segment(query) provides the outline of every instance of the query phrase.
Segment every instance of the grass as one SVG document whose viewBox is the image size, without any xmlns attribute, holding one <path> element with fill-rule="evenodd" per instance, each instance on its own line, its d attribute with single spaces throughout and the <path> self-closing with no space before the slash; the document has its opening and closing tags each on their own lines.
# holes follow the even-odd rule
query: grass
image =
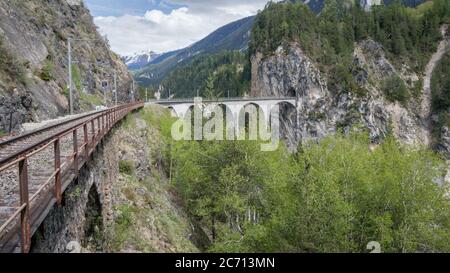
<svg viewBox="0 0 450 273">
<path fill-rule="evenodd" d="M 2 129 L 0 129 L 0 137 L 6 136 L 7 134 L 7 132 Z"/>
<path fill-rule="evenodd" d="M 81 197 L 81 189 L 78 185 L 69 195 L 69 197 L 73 200 L 75 200 Z"/>
<path fill-rule="evenodd" d="M 129 115 L 127 115 L 123 121 L 123 124 L 124 128 L 128 129 L 132 129 L 136 128 L 137 124 L 136 126 L 136 121 L 135 117 L 131 114 Z"/>
<path fill-rule="evenodd" d="M 429 1 L 421 4 L 414 8 L 408 7 L 406 9 L 408 13 L 417 18 L 419 18 L 423 16 L 426 12 L 431 10 L 433 6 L 433 2 Z"/>
<path fill-rule="evenodd" d="M 104 100 L 98 97 L 97 95 L 85 93 L 86 92 L 80 92 L 80 100 L 82 101 L 96 106 L 103 105 L 104 101 Z"/>
<path fill-rule="evenodd" d="M 111 236 L 107 236 L 109 249 L 113 252 L 126 251 L 153 252 L 199 252 L 189 239 L 190 229 L 190 221 L 174 203 L 170 185 L 163 172 L 153 168 L 141 181 L 135 174 L 134 162 L 126 160 L 119 161 L 120 177 L 117 186 L 120 196 L 120 205 L 114 208 L 116 217 L 115 221 L 110 228 Z M 148 143 L 150 150 L 164 149 L 161 143 L 162 137 L 160 131 L 162 127 L 160 123 L 164 116 L 171 116 L 160 108 L 152 108 L 129 116 L 122 127 L 125 132 L 137 134 L 140 129 L 136 129 L 137 118 L 143 118 L 147 124 L 152 123 L 145 130 L 149 130 Z M 129 142 L 126 138 L 122 138 L 119 146 L 125 145 L 130 153 L 136 153 L 134 149 L 139 149 L 133 142 Z M 153 160 L 153 155 L 149 155 L 149 165 Z M 158 154 L 163 153 L 159 150 Z"/>
<path fill-rule="evenodd" d="M 138 181 L 135 177 L 129 176 L 125 178 L 126 186 L 121 187 L 120 191 L 126 199 L 128 203 L 120 205 L 115 208 L 117 216 L 113 228 L 113 236 L 111 236 L 110 249 L 115 252 L 130 248 L 137 251 L 144 252 L 166 252 L 185 251 L 192 252 L 196 250 L 187 238 L 187 231 L 189 228 L 189 224 L 180 218 L 180 216 L 171 205 L 167 194 L 168 188 L 162 184 L 158 184 L 151 178 L 145 181 Z M 142 190 L 146 193 L 140 195 L 136 193 L 138 189 Z"/>
<path fill-rule="evenodd" d="M 119 169 L 120 173 L 130 175 L 132 175 L 134 171 L 134 165 L 132 161 L 126 160 L 120 160 L 119 163 Z"/>
<path fill-rule="evenodd" d="M 73 83 L 78 91 L 81 91 L 82 89 L 82 84 L 81 79 L 80 72 L 79 68 L 77 64 L 72 64 L 72 79 Z"/>
<path fill-rule="evenodd" d="M 54 80 L 54 77 L 52 76 L 53 70 L 53 63 L 49 60 L 47 60 L 44 65 L 39 74 L 39 77 L 43 80 L 48 82 Z"/>
<path fill-rule="evenodd" d="M 127 205 L 121 205 L 116 208 L 117 213 L 117 217 L 114 226 L 114 234 L 113 239 L 111 242 L 111 246 L 114 251 L 118 251 L 124 243 L 130 236 L 131 228 L 133 221 L 134 210 L 131 206 Z"/>
</svg>

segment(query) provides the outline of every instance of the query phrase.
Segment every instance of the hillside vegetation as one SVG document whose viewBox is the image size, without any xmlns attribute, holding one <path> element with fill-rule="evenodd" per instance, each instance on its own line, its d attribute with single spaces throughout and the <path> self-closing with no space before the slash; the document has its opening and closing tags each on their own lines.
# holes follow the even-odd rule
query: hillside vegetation
<svg viewBox="0 0 450 273">
<path fill-rule="evenodd" d="M 450 48 L 447 46 L 446 53 L 439 63 L 434 72 L 431 83 L 432 95 L 432 112 L 438 116 L 437 120 L 435 122 L 434 130 L 433 135 L 439 139 L 441 136 L 443 126 L 450 128 L 450 115 L 448 111 L 450 107 L 450 64 Z"/>
<path fill-rule="evenodd" d="M 162 85 L 177 97 L 193 97 L 199 89 L 201 94 L 204 89 L 209 75 L 213 74 L 217 93 L 224 95 L 230 88 L 233 95 L 243 95 L 247 90 L 251 79 L 249 59 L 258 52 L 270 57 L 280 46 L 286 46 L 293 42 L 298 42 L 307 55 L 313 60 L 328 77 L 329 86 L 334 90 L 352 90 L 361 95 L 355 77 L 351 76 L 354 71 L 353 56 L 355 43 L 370 38 L 381 44 L 389 60 L 399 69 L 404 63 L 414 73 L 421 73 L 441 38 L 439 26 L 449 21 L 450 7 L 448 1 L 440 0 L 425 3 L 415 8 L 406 7 L 395 1 L 388 6 L 374 6 L 370 12 L 365 11 L 357 4 L 350 4 L 345 1 L 328 0 L 318 15 L 300 1 L 288 1 L 280 3 L 270 2 L 263 11 L 256 16 L 249 45 L 249 54 L 234 52 L 224 52 L 198 56 L 180 64 L 161 81 Z M 387 99 L 404 103 L 412 96 L 417 96 L 416 87 L 406 88 L 400 78 L 392 78 L 389 82 L 383 83 Z M 245 66 L 242 75 L 233 71 L 234 67 Z"/>
<path fill-rule="evenodd" d="M 436 47 L 437 42 L 440 38 L 439 25 L 449 20 L 450 7 L 448 1 L 442 0 L 435 0 L 415 9 L 408 8 L 397 3 L 386 6 L 374 6 L 370 12 L 363 11 L 358 4 L 348 7 L 344 5 L 342 1 L 329 0 L 320 14 L 316 16 L 308 7 L 301 3 L 269 3 L 263 12 L 258 15 L 255 21 L 250 48 L 251 53 L 260 52 L 271 55 L 280 45 L 293 41 L 299 41 L 304 50 L 315 60 L 324 66 L 348 62 L 348 57 L 353 53 L 354 43 L 363 39 L 370 37 L 381 43 L 395 63 L 409 62 L 412 68 L 421 71 L 429 57 Z"/>
<path fill-rule="evenodd" d="M 135 78 L 145 85 L 158 86 L 165 77 L 169 73 L 178 67 L 189 63 L 198 56 L 214 54 L 229 50 L 242 52 L 247 49 L 250 36 L 250 32 L 253 24 L 254 16 L 244 18 L 226 25 L 218 29 L 203 39 L 185 48 L 163 54 L 151 62 L 151 64 L 145 68 L 135 72 Z"/>
<path fill-rule="evenodd" d="M 450 252 L 450 205 L 447 186 L 441 186 L 445 172 L 445 163 L 429 150 L 415 149 L 402 145 L 390 137 L 375 149 L 369 149 L 370 140 L 365 133 L 353 133 L 346 137 L 338 135 L 302 145 L 295 154 L 290 154 L 283 145 L 275 152 L 261 152 L 259 143 L 254 141 L 232 141 L 222 142 L 195 141 L 173 142 L 170 135 L 172 119 L 159 119 L 149 112 L 149 118 L 155 122 L 161 133 L 164 145 L 163 160 L 164 169 L 185 210 L 193 222 L 202 228 L 195 231 L 208 234 L 209 241 L 202 249 L 209 252 L 367 252 L 367 244 L 372 241 L 380 242 L 382 252 Z"/>
<path fill-rule="evenodd" d="M 92 110 L 96 104 L 104 104 L 102 83 L 106 81 L 113 82 L 114 73 L 117 75 L 118 89 L 118 97 L 119 101 L 125 101 L 128 95 L 131 77 L 126 67 L 117 55 L 110 50 L 108 43 L 98 32 L 91 16 L 83 1 L 69 1 L 63 0 L 39 1 L 14 0 L 16 1 L 0 1 L 0 130 L 9 131 L 10 124 L 12 132 L 19 130 L 22 123 L 51 119 L 68 113 L 69 104 L 67 55 L 68 51 L 68 38 L 72 38 L 72 66 L 74 89 L 74 111 L 79 112 Z M 107 88 L 107 101 L 112 102 L 111 88 Z"/>
<path fill-rule="evenodd" d="M 122 127 L 116 132 L 119 161 L 119 178 L 113 186 L 114 223 L 108 229 L 106 240 L 107 251 L 114 252 L 162 252 L 166 253 L 179 252 L 198 252 L 198 248 L 189 240 L 193 238 L 191 224 L 186 214 L 178 202 L 178 198 L 162 168 L 162 155 L 164 151 L 164 140 L 161 134 L 159 123 L 168 123 L 171 115 L 159 107 L 149 107 L 137 113 L 131 114 L 125 120 Z"/>
<path fill-rule="evenodd" d="M 162 82 L 162 85 L 168 90 L 170 89 L 172 94 L 176 94 L 177 97 L 193 97 L 197 95 L 197 89 L 200 95 L 206 97 L 205 93 L 208 79 L 213 81 L 217 95 L 227 96 L 229 91 L 232 97 L 241 96 L 249 90 L 250 82 L 250 64 L 248 60 L 248 56 L 238 51 L 224 51 L 217 54 L 209 55 L 202 55 L 195 58 L 190 62 L 177 68 L 168 74 Z"/>
</svg>

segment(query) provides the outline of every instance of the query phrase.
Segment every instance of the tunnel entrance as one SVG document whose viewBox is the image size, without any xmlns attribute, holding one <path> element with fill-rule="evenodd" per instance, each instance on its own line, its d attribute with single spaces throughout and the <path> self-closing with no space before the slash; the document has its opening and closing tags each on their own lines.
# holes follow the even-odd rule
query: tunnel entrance
<svg viewBox="0 0 450 273">
<path fill-rule="evenodd" d="M 91 188 L 88 195 L 88 199 L 86 207 L 85 217 L 84 234 L 84 238 L 82 241 L 83 247 L 87 249 L 91 249 L 97 251 L 103 251 L 103 225 L 102 208 L 96 185 L 94 184 Z"/>
<path fill-rule="evenodd" d="M 291 87 L 288 91 L 287 93 L 287 97 L 296 97 L 296 91 L 295 89 Z"/>
</svg>

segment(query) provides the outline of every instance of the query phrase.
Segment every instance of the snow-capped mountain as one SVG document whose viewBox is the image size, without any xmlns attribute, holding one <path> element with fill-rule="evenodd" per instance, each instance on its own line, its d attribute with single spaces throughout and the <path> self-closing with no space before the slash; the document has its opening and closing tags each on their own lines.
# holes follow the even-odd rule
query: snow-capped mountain
<svg viewBox="0 0 450 273">
<path fill-rule="evenodd" d="M 145 67 L 155 59 L 159 57 L 161 54 L 151 51 L 142 51 L 129 56 L 125 56 L 122 58 L 123 60 L 130 70 L 137 70 Z"/>
</svg>

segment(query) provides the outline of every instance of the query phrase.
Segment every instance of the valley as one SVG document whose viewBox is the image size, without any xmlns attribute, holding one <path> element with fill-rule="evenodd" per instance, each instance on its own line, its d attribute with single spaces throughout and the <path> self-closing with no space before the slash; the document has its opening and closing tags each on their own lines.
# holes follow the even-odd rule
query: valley
<svg viewBox="0 0 450 273">
<path fill-rule="evenodd" d="M 78 0 L 51 0 L 40 6 L 34 1 L 0 2 L 0 155 L 18 154 L 0 165 L 0 251 L 16 252 L 153 253 L 367 253 L 371 243 L 377 243 L 384 253 L 450 253 L 450 166 L 450 47 L 449 42 L 450 2 L 446 0 L 406 1 L 292 0 L 266 3 L 264 7 L 222 27 L 187 47 L 157 53 L 148 48 L 129 56 L 120 56 L 109 47 L 114 41 L 98 29 L 86 3 Z M 171 11 L 150 14 L 139 11 L 127 11 L 123 18 L 147 20 L 147 26 L 158 27 L 158 20 L 179 14 Z M 74 118 L 64 131 L 44 130 L 46 137 L 36 135 L 26 146 L 14 141 L 44 125 L 55 125 Z M 259 134 L 264 129 L 278 132 L 277 149 L 264 151 L 261 147 L 269 141 Z M 187 4 L 180 8 L 184 22 L 198 9 Z M 45 189 L 50 198 L 36 199 L 36 189 Z M 187 132 L 184 139 L 174 135 L 181 128 Z M 69 116 L 71 102 L 74 106 L 75 116 Z M 88 112 L 86 119 L 75 119 Z"/>
</svg>

